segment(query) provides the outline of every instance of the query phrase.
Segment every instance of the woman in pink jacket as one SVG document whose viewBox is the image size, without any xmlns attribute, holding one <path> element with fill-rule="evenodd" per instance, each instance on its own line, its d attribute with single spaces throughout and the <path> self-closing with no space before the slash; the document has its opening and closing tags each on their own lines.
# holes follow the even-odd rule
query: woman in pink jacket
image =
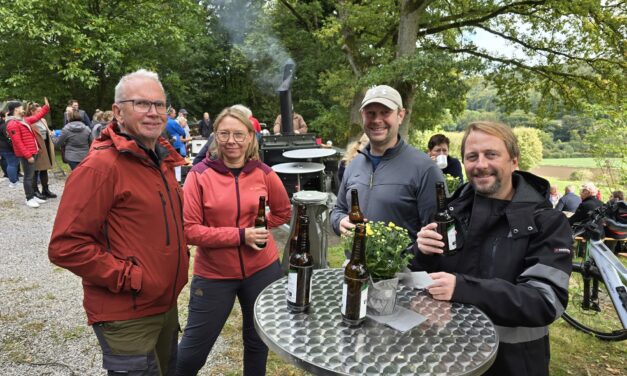
<svg viewBox="0 0 627 376">
<path fill-rule="evenodd" d="M 268 350 L 254 329 L 253 308 L 256 299 L 262 289 L 283 276 L 278 260 L 278 250 L 271 233 L 266 229 L 254 228 L 254 220 L 258 211 L 259 196 L 264 196 L 270 209 L 267 219 L 268 227 L 276 227 L 287 222 L 291 214 L 291 205 L 286 191 L 278 175 L 268 166 L 259 161 L 258 146 L 254 128 L 247 114 L 236 108 L 230 107 L 222 111 L 214 123 L 215 138 L 209 150 L 214 154 L 194 166 L 187 176 L 184 188 L 184 215 L 185 233 L 188 243 L 197 246 L 190 297 L 188 321 L 179 348 L 177 364 L 177 375 L 195 375 L 204 364 L 211 349 L 231 311 L 236 297 L 240 303 L 243 319 L 244 359 L 244 375 L 264 375 Z M 267 243 L 262 249 L 256 244 Z"/>
<path fill-rule="evenodd" d="M 19 158 L 24 175 L 23 184 L 26 197 L 26 205 L 32 208 L 38 208 L 41 203 L 45 203 L 45 200 L 35 196 L 35 192 L 33 188 L 33 180 L 35 172 L 35 162 L 39 153 L 39 149 L 35 134 L 38 131 L 31 126 L 44 117 L 49 111 L 49 104 L 47 98 L 44 99 L 45 104 L 39 112 L 31 116 L 23 117 L 24 113 L 24 109 L 22 103 L 18 101 L 12 101 L 8 103 L 7 132 L 13 146 L 14 155 Z"/>
</svg>

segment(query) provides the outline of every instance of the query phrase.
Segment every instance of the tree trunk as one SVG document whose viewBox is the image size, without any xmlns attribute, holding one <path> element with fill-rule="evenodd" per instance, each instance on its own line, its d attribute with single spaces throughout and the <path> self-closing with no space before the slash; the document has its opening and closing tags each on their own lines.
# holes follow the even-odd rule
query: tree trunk
<svg viewBox="0 0 627 376">
<path fill-rule="evenodd" d="M 419 1 L 413 0 L 402 0 L 400 7 L 400 14 L 396 54 L 396 58 L 401 58 L 414 55 L 416 51 L 417 33 L 420 14 L 427 6 L 431 2 L 428 0 Z M 403 98 L 403 102 L 406 112 L 404 119 L 400 127 L 399 132 L 402 138 L 407 139 L 411 122 L 411 116 L 413 105 L 415 86 L 410 83 L 404 83 L 401 81 L 395 86 Z"/>
</svg>

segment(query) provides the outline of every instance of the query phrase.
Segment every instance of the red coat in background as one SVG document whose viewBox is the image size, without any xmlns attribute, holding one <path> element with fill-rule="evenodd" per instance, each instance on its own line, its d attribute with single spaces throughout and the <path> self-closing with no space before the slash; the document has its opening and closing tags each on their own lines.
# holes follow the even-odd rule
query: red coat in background
<svg viewBox="0 0 627 376">
<path fill-rule="evenodd" d="M 34 130 L 31 125 L 43 118 L 49 111 L 49 107 L 45 104 L 38 113 L 19 119 L 8 117 L 7 132 L 11 140 L 13 147 L 14 154 L 18 157 L 27 159 L 32 157 L 37 154 L 39 150 L 36 139 L 35 133 L 38 130 Z"/>
</svg>

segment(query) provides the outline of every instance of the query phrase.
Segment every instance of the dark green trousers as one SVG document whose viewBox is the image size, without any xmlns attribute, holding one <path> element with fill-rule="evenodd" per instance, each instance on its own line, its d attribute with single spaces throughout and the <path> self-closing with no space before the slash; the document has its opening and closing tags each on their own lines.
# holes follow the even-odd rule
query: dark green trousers
<svg viewBox="0 0 627 376">
<path fill-rule="evenodd" d="M 108 371 L 108 375 L 118 375 L 122 373 L 129 376 L 165 376 L 174 375 L 175 371 L 179 327 L 177 306 L 165 313 L 131 320 L 94 323 L 93 328 L 103 352 L 103 367 Z"/>
</svg>

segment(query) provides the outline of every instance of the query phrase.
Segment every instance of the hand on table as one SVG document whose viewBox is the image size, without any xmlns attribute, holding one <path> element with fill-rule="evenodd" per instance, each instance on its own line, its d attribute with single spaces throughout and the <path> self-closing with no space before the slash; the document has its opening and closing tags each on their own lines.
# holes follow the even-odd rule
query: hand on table
<svg viewBox="0 0 627 376">
<path fill-rule="evenodd" d="M 433 279 L 434 283 L 427 288 L 427 291 L 431 294 L 433 298 L 437 300 L 450 301 L 454 292 L 456 283 L 456 275 L 444 272 L 437 272 L 435 273 L 430 273 L 429 276 Z"/>
</svg>

